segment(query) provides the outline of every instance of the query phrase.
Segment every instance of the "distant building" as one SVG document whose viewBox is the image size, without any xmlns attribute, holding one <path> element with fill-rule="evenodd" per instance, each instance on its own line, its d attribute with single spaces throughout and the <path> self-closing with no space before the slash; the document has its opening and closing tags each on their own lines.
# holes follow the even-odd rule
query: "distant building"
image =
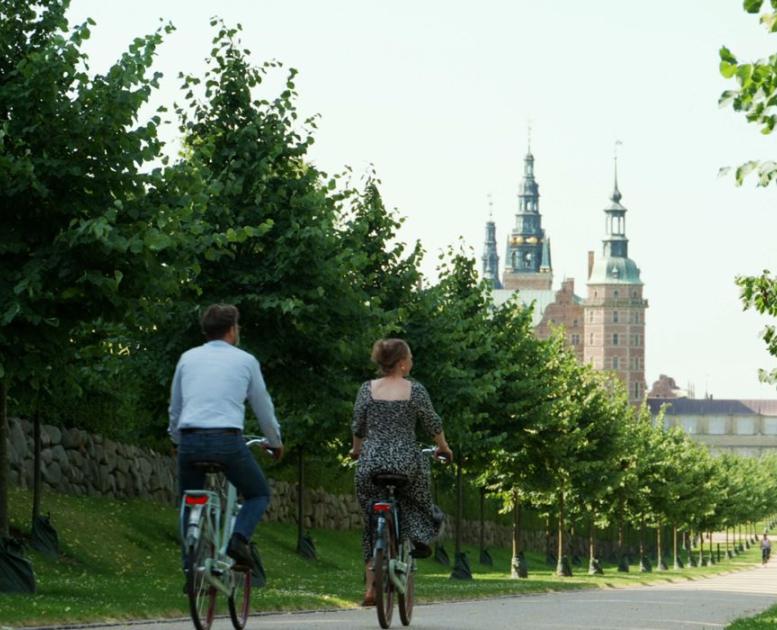
<svg viewBox="0 0 777 630">
<path fill-rule="evenodd" d="M 654 418 L 658 416 L 661 408 L 665 409 L 664 423 L 666 427 L 680 426 L 695 440 L 707 445 L 715 453 L 732 452 L 740 455 L 756 457 L 768 453 L 777 453 L 777 400 L 729 400 L 677 398 L 648 398 L 647 403 Z"/>
<path fill-rule="evenodd" d="M 689 385 L 687 391 L 679 388 L 674 379 L 668 375 L 661 374 L 648 393 L 648 398 L 661 399 L 688 398 L 695 398 L 693 388 Z"/>
<path fill-rule="evenodd" d="M 575 296 L 573 279 L 564 279 L 558 292 L 552 289 L 553 279 L 550 240 L 542 226 L 539 202 L 539 186 L 534 175 L 534 157 L 530 150 L 524 158 L 524 173 L 519 187 L 518 206 L 515 224 L 507 240 L 504 272 L 500 282 L 495 225 L 491 219 L 486 225 L 486 240 L 483 258 L 483 275 L 494 286 L 494 300 L 498 305 L 517 292 L 523 304 L 534 304 L 534 328 L 539 338 L 547 338 L 555 327 L 562 327 L 568 344 L 573 348 L 579 360 L 591 363 L 595 369 L 613 371 L 627 386 L 630 403 L 641 403 L 646 393 L 644 372 L 645 318 L 646 300 L 642 297 L 643 289 L 639 268 L 628 256 L 628 242 L 625 229 L 626 208 L 620 203 L 622 196 L 618 188 L 616 167 L 614 188 L 608 205 L 604 210 L 606 217 L 606 230 L 601 256 L 595 257 L 593 252 L 588 253 L 587 298 Z"/>
</svg>

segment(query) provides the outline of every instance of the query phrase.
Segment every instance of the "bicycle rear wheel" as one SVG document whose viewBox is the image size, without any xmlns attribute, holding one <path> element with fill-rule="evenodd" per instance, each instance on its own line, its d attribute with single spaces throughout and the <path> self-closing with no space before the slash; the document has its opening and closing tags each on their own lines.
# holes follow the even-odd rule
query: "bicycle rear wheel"
<svg viewBox="0 0 777 630">
<path fill-rule="evenodd" d="M 232 571 L 233 589 L 232 593 L 228 599 L 229 612 L 233 626 L 236 630 L 241 630 L 245 627 L 250 610 L 250 597 L 252 576 L 251 571 Z"/>
<path fill-rule="evenodd" d="M 187 582 L 187 592 L 191 617 L 196 630 L 209 630 L 213 621 L 216 605 L 217 590 L 205 579 L 206 561 L 214 555 L 215 548 L 213 543 L 208 537 L 208 532 L 202 531 L 200 537 L 188 550 L 187 555 L 188 565 Z"/>
<path fill-rule="evenodd" d="M 374 558 L 374 581 L 375 603 L 380 627 L 387 630 L 391 624 L 393 613 L 394 588 L 389 571 L 389 561 L 396 556 L 396 550 L 390 525 L 386 527 L 386 543 L 385 547 L 377 551 Z"/>
<path fill-rule="evenodd" d="M 415 563 L 414 559 L 410 557 L 407 577 L 405 594 L 398 593 L 398 605 L 401 622 L 405 627 L 411 623 L 414 603 L 414 585 Z"/>
</svg>

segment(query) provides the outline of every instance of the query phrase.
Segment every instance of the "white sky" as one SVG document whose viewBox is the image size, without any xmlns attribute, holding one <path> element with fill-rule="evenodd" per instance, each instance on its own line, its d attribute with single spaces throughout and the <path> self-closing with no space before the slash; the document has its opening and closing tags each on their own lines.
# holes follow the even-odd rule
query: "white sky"
<svg viewBox="0 0 777 630">
<path fill-rule="evenodd" d="M 774 388 L 757 383 L 757 368 L 775 366 L 758 335 L 765 320 L 741 309 L 733 276 L 776 269 L 777 189 L 757 189 L 752 182 L 738 189 L 730 178 L 717 177 L 719 167 L 777 155 L 777 142 L 716 103 L 721 90 L 733 88 L 718 75 L 718 48 L 725 43 L 741 59 L 761 58 L 777 50 L 777 36 L 771 36 L 733 0 L 655 0 L 649 3 L 619 0 L 504 1 L 456 2 L 452 1 L 274 0 L 207 2 L 203 0 L 73 0 L 70 17 L 74 24 L 89 15 L 98 21 L 88 46 L 95 72 L 105 69 L 135 37 L 153 31 L 162 17 L 178 27 L 159 51 L 157 68 L 166 75 L 155 105 L 179 99 L 177 72 L 202 73 L 213 33 L 207 19 L 215 14 L 244 26 L 243 42 L 257 62 L 274 58 L 299 69 L 300 112 L 322 115 L 312 156 L 320 168 L 333 174 L 349 164 L 359 174 L 373 163 L 383 183 L 384 200 L 407 217 L 402 240 L 421 240 L 428 252 L 423 270 L 433 276 L 438 252 L 462 236 L 480 261 L 489 192 L 493 195 L 501 264 L 504 260 L 504 241 L 513 225 L 529 119 L 544 226 L 551 239 L 556 286 L 563 277 L 575 277 L 577 294 L 585 295 L 586 251 L 600 251 L 604 230 L 603 211 L 612 188 L 612 143 L 619 138 L 619 174 L 631 254 L 640 268 L 650 306 L 647 314 L 646 357 L 648 386 L 663 372 L 674 377 L 682 387 L 692 382 L 700 398 L 707 390 L 717 398 L 775 398 Z"/>
</svg>

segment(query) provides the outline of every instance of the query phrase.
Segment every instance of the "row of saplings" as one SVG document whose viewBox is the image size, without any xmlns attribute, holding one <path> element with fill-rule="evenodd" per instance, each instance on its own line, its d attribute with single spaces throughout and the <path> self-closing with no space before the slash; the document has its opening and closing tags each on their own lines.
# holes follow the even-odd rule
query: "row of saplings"
<svg viewBox="0 0 777 630">
<path fill-rule="evenodd" d="M 636 532 L 636 540 L 625 541 L 623 529 L 619 529 L 617 542 L 608 545 L 607 561 L 617 568 L 618 572 L 630 572 L 630 565 L 638 565 L 640 573 L 649 573 L 654 570 L 661 571 L 685 569 L 686 565 L 691 568 L 713 566 L 725 559 L 733 559 L 759 543 L 757 527 L 753 521 L 744 524 L 729 528 L 713 538 L 713 532 L 701 532 L 679 531 L 675 528 L 655 528 L 655 543 L 646 545 L 642 535 L 643 531 Z M 573 567 L 583 567 L 581 555 L 586 544 L 588 548 L 588 575 L 604 575 L 603 562 L 597 554 L 597 545 L 593 539 L 584 540 L 571 534 L 567 539 L 566 548 L 560 557 L 556 554 L 558 538 L 547 528 L 545 534 L 545 565 L 556 568 L 557 576 L 568 577 L 573 576 Z M 511 571 L 512 578 L 529 578 L 528 563 L 522 546 L 514 544 Z M 473 579 L 472 571 L 466 554 L 457 552 L 451 579 Z M 493 567 L 493 558 L 484 542 L 484 524 L 481 511 L 479 561 L 482 566 Z M 450 567 L 451 559 L 442 542 L 435 544 L 433 559 L 440 564 Z M 766 527 L 771 530 L 777 523 L 777 516 L 771 516 Z M 668 548 L 665 541 L 670 540 Z"/>
</svg>

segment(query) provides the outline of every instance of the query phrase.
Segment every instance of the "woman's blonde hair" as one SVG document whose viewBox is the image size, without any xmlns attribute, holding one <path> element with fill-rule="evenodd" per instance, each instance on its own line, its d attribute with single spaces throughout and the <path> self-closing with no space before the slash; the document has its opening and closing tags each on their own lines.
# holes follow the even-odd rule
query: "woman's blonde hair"
<svg viewBox="0 0 777 630">
<path fill-rule="evenodd" d="M 411 354 L 409 346 L 403 339 L 395 338 L 377 340 L 373 346 L 371 356 L 372 361 L 378 366 L 382 374 L 386 375 L 393 371 L 397 364 L 404 359 L 408 358 Z"/>
</svg>

